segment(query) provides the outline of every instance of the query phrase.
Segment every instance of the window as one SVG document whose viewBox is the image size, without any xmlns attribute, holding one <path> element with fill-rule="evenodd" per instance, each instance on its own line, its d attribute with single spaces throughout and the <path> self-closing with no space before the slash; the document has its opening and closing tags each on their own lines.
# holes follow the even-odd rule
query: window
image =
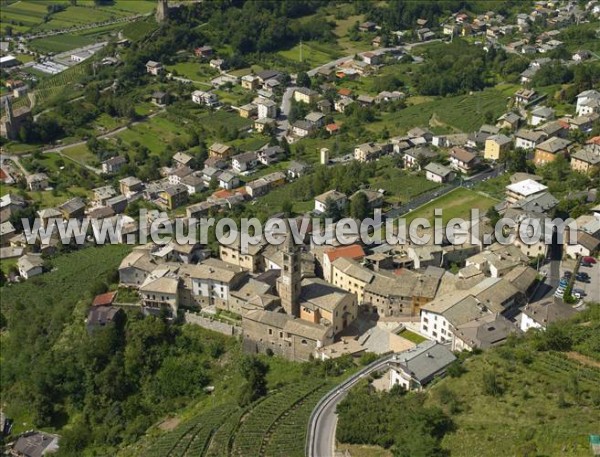
<svg viewBox="0 0 600 457">
<path fill-rule="evenodd" d="M 271 335 L 272 335 L 273 331 L 272 333 L 272 329 L 268 329 L 268 334 Z"/>
<path fill-rule="evenodd" d="M 307 341 L 304 339 L 302 340 L 301 341 L 302 346 L 303 345 L 307 345 Z"/>
<path fill-rule="evenodd" d="M 283 333 L 281 330 L 279 333 L 279 337 L 282 338 L 283 338 Z"/>
</svg>

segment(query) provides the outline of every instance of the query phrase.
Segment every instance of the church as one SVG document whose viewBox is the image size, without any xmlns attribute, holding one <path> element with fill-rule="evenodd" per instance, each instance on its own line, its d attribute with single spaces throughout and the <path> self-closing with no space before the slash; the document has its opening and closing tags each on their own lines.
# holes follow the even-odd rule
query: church
<svg viewBox="0 0 600 457">
<path fill-rule="evenodd" d="M 4 137 L 10 140 L 14 140 L 18 138 L 20 129 L 31 116 L 31 109 L 28 107 L 19 108 L 13 111 L 11 100 L 7 97 L 5 97 L 2 112 L 2 117 L 0 121 L 0 136 Z"/>
<path fill-rule="evenodd" d="M 282 267 L 275 283 L 280 306 L 265 308 L 254 307 L 246 309 L 242 316 L 243 344 L 246 352 L 275 354 L 297 361 L 308 361 L 317 349 L 333 343 L 337 335 L 356 319 L 358 311 L 357 297 L 318 278 L 302 278 L 301 265 L 301 254 L 298 246 L 294 244 L 292 235 L 288 235 L 282 249 Z"/>
</svg>

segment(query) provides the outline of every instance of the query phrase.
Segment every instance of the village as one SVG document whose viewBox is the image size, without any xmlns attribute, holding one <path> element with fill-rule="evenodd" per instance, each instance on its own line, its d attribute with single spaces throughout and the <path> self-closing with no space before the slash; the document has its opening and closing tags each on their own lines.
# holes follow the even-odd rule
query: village
<svg viewBox="0 0 600 457">
<path fill-rule="evenodd" d="M 359 368 L 315 399 L 305 435 L 307 447 L 293 452 L 324 457 L 341 444 L 324 401 L 339 405 L 353 385 L 364 379 L 376 393 L 421 392 L 435 385 L 470 357 L 573 321 L 593 310 L 600 296 L 600 85 L 598 71 L 599 2 L 538 1 L 509 12 L 460 10 L 431 19 L 420 17 L 406 29 L 392 30 L 366 13 L 354 14 L 328 55 L 322 42 L 306 40 L 268 60 L 258 52 L 245 60 L 208 34 L 180 45 L 172 53 L 142 45 L 201 7 L 160 0 L 148 8 L 121 10 L 105 19 L 51 32 L 67 38 L 90 28 L 108 29 L 59 52 L 42 52 L 46 31 L 6 33 L 3 18 L 1 120 L 0 276 L 3 290 L 14 291 L 60 272 L 58 258 L 92 250 L 101 264 L 103 249 L 90 228 L 81 241 L 64 245 L 56 229 L 50 238 L 29 241 L 25 222 L 65 228 L 75 221 L 118 224 L 119 263 L 83 306 L 83 329 L 90 339 L 136 315 L 158 320 L 173 328 L 196 327 L 236 340 L 245 356 L 330 366 L 350 360 Z M 287 230 L 283 244 L 258 243 L 246 247 L 239 232 L 232 243 L 221 243 L 211 230 L 208 242 L 149 241 L 140 235 L 179 221 L 186 228 L 203 218 L 241 218 L 286 219 Z M 291 233 L 311 219 L 332 220 L 331 233 L 348 217 L 359 223 L 378 212 L 383 218 L 373 231 L 386 236 L 385 222 L 429 220 L 418 234 L 432 236 L 429 242 L 365 242 L 360 231 L 349 233 L 350 242 L 314 243 L 311 223 L 300 244 Z M 58 434 L 29 430 L 12 443 L 12 455 L 27 456 L 58 449 Z M 572 220 L 561 241 L 556 235 L 532 244 L 524 241 L 528 226 L 557 218 Z M 447 56 L 472 55 L 474 64 L 455 80 Z M 466 220 L 464 243 L 450 242 L 445 231 L 456 218 Z M 94 99 L 98 105 L 92 117 L 72 127 Z M 141 81 L 133 85 L 122 77 L 126 70 Z M 497 233 L 497 223 L 506 219 L 514 223 Z M 49 95 L 63 90 L 56 106 Z M 487 67 L 473 77 L 477 63 Z M 442 227 L 433 226 L 434 217 L 442 219 Z M 2 433 L 8 427 L 2 410 Z M 102 75 L 94 87 L 92 73 Z"/>
</svg>

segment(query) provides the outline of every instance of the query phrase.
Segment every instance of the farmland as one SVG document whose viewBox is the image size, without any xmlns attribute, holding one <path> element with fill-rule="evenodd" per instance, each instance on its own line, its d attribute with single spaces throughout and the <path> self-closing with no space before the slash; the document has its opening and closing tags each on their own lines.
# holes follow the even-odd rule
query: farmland
<svg viewBox="0 0 600 457">
<path fill-rule="evenodd" d="M 98 23 L 135 15 L 150 13 L 155 6 L 155 2 L 148 0 L 119 0 L 110 5 L 96 6 L 92 0 L 78 0 L 77 5 L 65 4 L 66 8 L 62 11 L 52 14 L 48 14 L 48 6 L 58 3 L 50 0 L 20 0 L 2 7 L 1 28 L 3 34 L 6 27 L 11 26 L 16 33 L 47 31 L 72 28 L 94 23 Z"/>
<path fill-rule="evenodd" d="M 218 406 L 201 413 L 180 424 L 174 429 L 146 442 L 131 455 L 144 455 L 150 457 L 161 457 L 167 455 L 174 457 L 197 456 L 218 457 L 260 455 L 267 457 L 300 457 L 304 455 L 304 442 L 308 418 L 314 406 L 323 395 L 335 385 L 335 381 L 325 381 L 317 379 L 304 379 L 291 382 L 275 390 L 265 397 L 245 408 L 229 403 Z M 297 370 L 291 370 L 294 376 L 298 375 Z M 272 359 L 277 364 L 286 363 Z"/>
</svg>

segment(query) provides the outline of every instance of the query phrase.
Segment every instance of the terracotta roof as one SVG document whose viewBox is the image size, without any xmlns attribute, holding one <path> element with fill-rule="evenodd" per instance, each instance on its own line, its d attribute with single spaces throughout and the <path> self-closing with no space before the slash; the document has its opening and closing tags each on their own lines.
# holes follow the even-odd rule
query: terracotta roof
<svg viewBox="0 0 600 457">
<path fill-rule="evenodd" d="M 341 257 L 355 259 L 359 259 L 364 257 L 365 253 L 363 249 L 360 245 L 354 244 L 352 245 L 344 246 L 332 249 L 324 253 L 328 258 L 330 262 L 334 262 L 337 259 Z"/>
<path fill-rule="evenodd" d="M 232 192 L 226 189 L 222 189 L 213 193 L 212 196 L 216 198 L 227 198 L 232 196 L 233 194 Z"/>
<path fill-rule="evenodd" d="M 352 94 L 352 90 L 348 88 L 341 88 L 338 90 L 338 94 L 342 96 L 349 96 Z"/>
<path fill-rule="evenodd" d="M 96 296 L 93 301 L 92 306 L 108 306 L 112 304 L 115 298 L 117 293 L 116 291 L 111 291 L 113 292 L 109 292 L 101 294 Z"/>
</svg>

